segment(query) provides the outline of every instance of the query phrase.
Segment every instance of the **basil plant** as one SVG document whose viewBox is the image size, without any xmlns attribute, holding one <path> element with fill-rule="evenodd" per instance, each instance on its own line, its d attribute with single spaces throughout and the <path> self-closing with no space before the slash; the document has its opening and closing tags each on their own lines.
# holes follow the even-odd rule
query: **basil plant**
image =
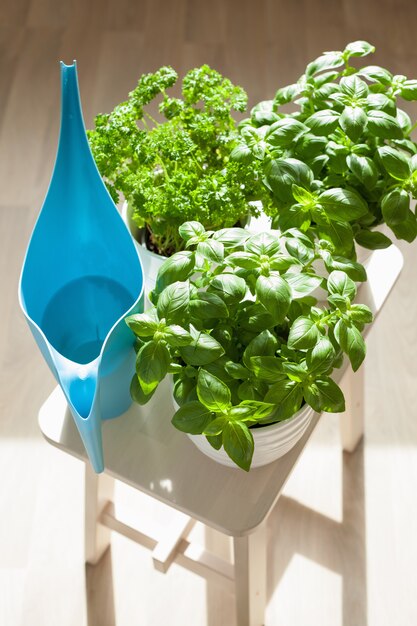
<svg viewBox="0 0 417 626">
<path fill-rule="evenodd" d="M 417 100 L 417 80 L 410 80 L 402 75 L 394 75 L 386 69 L 375 65 L 356 68 L 351 64 L 352 59 L 366 56 L 376 49 L 366 41 L 357 41 L 347 45 L 344 51 L 327 52 L 308 64 L 304 73 L 296 83 L 279 89 L 273 100 L 259 103 L 251 112 L 251 118 L 240 124 L 241 141 L 231 155 L 236 161 L 250 163 L 257 161 L 262 164 L 263 181 L 271 196 L 263 208 L 274 220 L 275 225 L 283 231 L 293 227 L 312 232 L 318 237 L 329 241 L 340 254 L 355 258 L 354 241 L 368 249 L 386 248 L 391 244 L 391 239 L 374 228 L 385 223 L 396 238 L 412 242 L 417 234 L 417 219 L 410 203 L 411 198 L 417 198 L 417 145 L 411 138 L 413 126 L 407 113 L 398 107 L 398 99 Z M 282 107 L 289 104 L 293 111 L 289 113 Z"/>
<path fill-rule="evenodd" d="M 250 468 L 254 445 L 251 429 L 290 418 L 307 402 L 315 411 L 341 412 L 346 408 L 342 392 L 331 376 L 334 368 L 340 367 L 345 352 L 356 371 L 365 357 L 365 346 L 362 336 L 364 325 L 372 320 L 372 312 L 364 305 L 354 303 L 357 289 L 354 281 L 367 280 L 364 268 L 356 262 L 332 254 L 326 241 L 315 241 L 296 229 L 283 236 L 278 231 L 256 234 L 239 227 L 207 232 L 200 222 L 188 222 L 179 227 L 186 249 L 173 255 L 160 268 L 150 310 L 128 317 L 126 322 L 137 337 L 137 364 L 131 387 L 132 396 L 139 404 L 145 404 L 167 374 L 173 374 L 175 399 L 180 406 L 171 422 L 182 432 L 205 435 L 212 446 L 218 450 L 222 446 L 233 461 L 246 471 Z M 311 294 L 321 285 L 327 300 L 321 306 Z M 319 258 L 327 268 L 326 279 L 317 275 L 315 267 Z"/>
</svg>

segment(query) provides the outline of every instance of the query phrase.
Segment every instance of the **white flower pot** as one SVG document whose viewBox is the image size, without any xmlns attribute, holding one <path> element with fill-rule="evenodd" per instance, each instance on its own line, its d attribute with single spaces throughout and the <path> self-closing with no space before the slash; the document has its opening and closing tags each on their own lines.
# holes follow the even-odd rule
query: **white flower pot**
<svg viewBox="0 0 417 626">
<path fill-rule="evenodd" d="M 285 455 L 300 439 L 309 425 L 314 414 L 314 410 L 310 406 L 306 404 L 291 418 L 286 420 L 262 427 L 251 429 L 253 436 L 255 445 L 251 468 L 261 467 L 270 463 Z M 188 436 L 198 449 L 213 460 L 221 464 L 229 467 L 236 468 L 235 464 L 226 453 L 223 448 L 216 450 L 210 445 L 204 435 L 192 435 L 188 434 Z"/>
<path fill-rule="evenodd" d="M 143 267 L 145 286 L 145 296 L 155 288 L 156 280 L 159 269 L 167 257 L 155 253 L 147 249 L 146 245 L 139 242 L 138 238 L 140 231 L 131 220 L 131 212 L 127 203 L 128 202 L 124 202 L 121 211 L 122 217 L 131 235 L 139 254 Z"/>
</svg>

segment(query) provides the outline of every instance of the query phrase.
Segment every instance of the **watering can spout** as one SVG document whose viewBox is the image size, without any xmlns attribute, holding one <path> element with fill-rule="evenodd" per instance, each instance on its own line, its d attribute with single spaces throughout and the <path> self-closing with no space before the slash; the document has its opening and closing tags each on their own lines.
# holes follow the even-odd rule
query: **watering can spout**
<svg viewBox="0 0 417 626">
<path fill-rule="evenodd" d="M 84 364 L 73 362 L 55 350 L 52 345 L 48 345 L 49 351 L 56 373 L 57 378 L 62 388 L 73 416 L 77 424 L 79 432 L 94 470 L 100 474 L 104 469 L 102 447 L 101 422 L 103 417 L 100 404 L 100 396 L 98 388 L 100 357 L 96 357 L 92 362 Z"/>
</svg>

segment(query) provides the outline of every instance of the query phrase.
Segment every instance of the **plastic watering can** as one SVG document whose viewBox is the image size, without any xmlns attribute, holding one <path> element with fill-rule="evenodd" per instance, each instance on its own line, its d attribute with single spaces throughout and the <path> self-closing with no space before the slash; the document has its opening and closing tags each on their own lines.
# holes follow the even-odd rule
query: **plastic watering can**
<svg viewBox="0 0 417 626">
<path fill-rule="evenodd" d="M 51 371 L 62 388 L 94 470 L 101 473 L 104 468 L 101 429 L 101 421 L 115 417 L 127 410 L 131 403 L 130 383 L 135 367 L 134 336 L 123 320 L 127 314 L 143 311 L 143 274 L 140 259 L 130 235 L 100 176 L 89 148 L 80 104 L 76 65 L 67 66 L 61 62 L 62 99 L 60 136 L 56 160 L 49 188 L 30 240 L 20 279 L 19 300 L 33 335 Z"/>
</svg>

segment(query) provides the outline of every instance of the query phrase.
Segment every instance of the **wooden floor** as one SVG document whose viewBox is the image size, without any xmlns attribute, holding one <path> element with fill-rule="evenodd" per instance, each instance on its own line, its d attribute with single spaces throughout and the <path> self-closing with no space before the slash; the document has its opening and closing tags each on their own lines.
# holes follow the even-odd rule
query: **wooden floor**
<svg viewBox="0 0 417 626">
<path fill-rule="evenodd" d="M 117 536 L 102 564 L 85 572 L 82 555 L 82 465 L 48 446 L 40 436 L 36 419 L 38 409 L 54 385 L 17 308 L 17 282 L 26 244 L 47 188 L 55 154 L 59 121 L 59 60 L 77 60 L 86 123 L 90 128 L 95 114 L 109 110 L 133 88 L 139 75 L 168 63 L 181 72 L 207 62 L 249 90 L 251 104 L 272 97 L 277 88 L 297 78 L 307 61 L 326 49 L 338 49 L 353 39 L 366 39 L 377 45 L 376 63 L 413 78 L 417 76 L 417 4 L 411 0 L 131 0 L 1 0 L 0 9 L 0 260 L 2 292 L 0 298 L 0 625 L 11 626 L 235 626 L 233 597 L 174 565 L 167 575 L 154 571 L 147 551 Z M 321 425 L 269 522 L 268 606 L 265 626 L 415 626 L 417 622 L 417 596 L 414 583 L 417 558 L 417 245 L 402 245 L 406 267 L 368 342 L 369 354 L 366 363 L 366 436 L 364 445 L 352 456 L 341 456 L 336 417 L 329 416 Z M 154 524 L 163 522 L 163 508 L 120 487 L 116 502 L 131 516 L 146 514 Z M 199 527 L 192 531 L 223 552 L 230 547 L 216 535 Z M 417 109 L 406 107 L 416 118 Z"/>
</svg>

